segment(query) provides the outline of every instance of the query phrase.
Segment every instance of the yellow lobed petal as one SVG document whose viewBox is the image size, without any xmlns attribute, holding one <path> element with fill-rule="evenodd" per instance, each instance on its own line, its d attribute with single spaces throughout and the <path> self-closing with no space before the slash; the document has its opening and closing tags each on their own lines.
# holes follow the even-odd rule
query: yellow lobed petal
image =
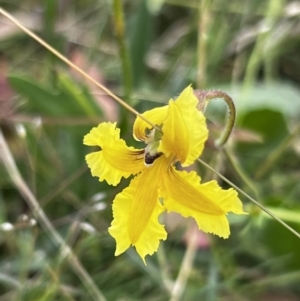
<svg viewBox="0 0 300 301">
<path fill-rule="evenodd" d="M 117 246 L 115 256 L 121 254 L 131 245 L 135 246 L 138 253 L 145 263 L 145 256 L 153 254 L 158 248 L 160 240 L 165 240 L 167 236 L 164 226 L 158 222 L 158 217 L 165 210 L 159 201 L 159 196 L 158 185 L 161 180 L 161 176 L 162 172 L 166 172 L 166 164 L 165 157 L 161 157 L 154 161 L 153 165 L 145 170 L 139 175 L 131 181 L 130 185 L 119 194 L 116 197 L 113 204 L 113 213 L 114 219 L 108 232 L 115 238 Z"/>
<path fill-rule="evenodd" d="M 162 195 L 164 200 L 164 204 L 168 212 L 173 211 L 179 213 L 185 217 L 193 217 L 201 230 L 208 233 L 212 233 L 224 238 L 228 237 L 230 233 L 229 224 L 226 215 L 229 211 L 239 214 L 243 214 L 242 204 L 240 200 L 238 199 L 236 191 L 232 189 L 226 190 L 221 189 L 215 181 L 212 181 L 204 184 L 200 184 L 200 178 L 195 172 L 177 171 L 172 167 L 169 171 L 169 175 L 164 178 L 162 190 Z"/>
<path fill-rule="evenodd" d="M 103 150 L 86 155 L 86 160 L 93 176 L 99 177 L 100 181 L 106 180 L 111 185 L 117 185 L 120 181 L 122 177 L 127 178 L 133 174 L 137 174 L 145 168 L 143 150 L 135 149 L 132 147 L 128 147 L 123 139 L 120 139 L 120 129 L 116 128 L 116 123 L 104 122 L 93 128 L 84 138 L 84 144 L 91 146 L 98 146 Z"/>
<path fill-rule="evenodd" d="M 198 103 L 198 98 L 193 94 L 193 90 L 190 86 L 185 89 L 175 101 L 171 99 L 169 103 L 168 116 L 164 122 L 162 130 L 163 132 L 163 136 L 158 151 L 163 152 L 167 157 L 171 154 L 176 156 L 177 159 L 181 162 L 183 166 L 189 166 L 200 156 L 203 150 L 205 141 L 207 140 L 208 134 L 204 115 L 196 107 Z"/>
<path fill-rule="evenodd" d="M 151 110 L 147 111 L 142 114 L 140 114 L 155 125 L 159 125 L 162 124 L 167 117 L 168 106 L 162 106 L 164 107 L 155 108 Z M 137 117 L 134 123 L 133 128 L 133 135 L 136 140 L 141 141 L 145 141 L 146 139 L 146 131 L 151 129 L 151 126 L 146 122 L 139 117 Z"/>
</svg>

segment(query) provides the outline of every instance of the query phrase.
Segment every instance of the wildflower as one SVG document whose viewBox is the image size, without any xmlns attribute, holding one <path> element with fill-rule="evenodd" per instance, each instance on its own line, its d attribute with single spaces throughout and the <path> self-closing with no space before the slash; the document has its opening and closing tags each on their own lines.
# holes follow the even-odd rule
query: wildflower
<svg viewBox="0 0 300 301">
<path fill-rule="evenodd" d="M 191 165 L 201 154 L 208 136 L 208 132 L 202 112 L 196 109 L 199 100 L 193 95 L 193 90 L 189 85 L 176 100 L 171 99 L 168 105 L 150 110 L 142 114 L 146 119 L 151 121 L 157 127 L 153 128 L 138 116 L 133 127 L 133 134 L 135 139 L 146 143 L 145 149 L 137 149 L 127 146 L 124 140 L 120 139 L 120 130 L 116 127 L 116 123 L 103 122 L 93 129 L 84 138 L 84 144 L 91 146 L 99 146 L 102 150 L 87 155 L 86 160 L 93 176 L 98 176 L 100 181 L 106 180 L 109 185 L 117 185 L 122 177 L 127 178 L 132 175 L 136 175 L 131 181 L 129 186 L 116 196 L 113 202 L 113 219 L 109 232 L 117 242 L 115 256 L 125 252 L 132 244 L 145 263 L 145 255 L 152 255 L 158 248 L 160 240 L 166 240 L 167 234 L 163 225 L 158 222 L 159 215 L 163 212 L 177 212 L 186 217 L 193 217 L 202 231 L 215 234 L 226 239 L 230 233 L 229 225 L 226 215 L 229 211 L 238 214 L 243 214 L 242 204 L 237 195 L 236 191 L 232 189 L 224 190 L 214 181 L 201 184 L 200 178 L 194 170 L 190 172 L 177 170 L 174 165 L 178 161 L 184 167 Z"/>
</svg>

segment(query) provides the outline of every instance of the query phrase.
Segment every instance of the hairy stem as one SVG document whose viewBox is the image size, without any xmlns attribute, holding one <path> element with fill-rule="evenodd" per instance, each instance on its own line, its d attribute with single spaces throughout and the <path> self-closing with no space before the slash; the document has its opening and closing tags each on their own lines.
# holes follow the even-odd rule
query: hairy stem
<svg viewBox="0 0 300 301">
<path fill-rule="evenodd" d="M 232 99 L 229 95 L 224 92 L 217 90 L 209 90 L 211 91 L 203 90 L 195 90 L 194 93 L 199 100 L 198 109 L 204 111 L 209 101 L 213 99 L 219 98 L 223 99 L 226 103 L 228 107 L 228 114 L 227 123 L 223 132 L 221 136 L 218 140 L 215 141 L 215 145 L 216 147 L 220 147 L 224 145 L 227 141 L 233 129 L 236 117 L 236 111 L 234 103 Z"/>
</svg>

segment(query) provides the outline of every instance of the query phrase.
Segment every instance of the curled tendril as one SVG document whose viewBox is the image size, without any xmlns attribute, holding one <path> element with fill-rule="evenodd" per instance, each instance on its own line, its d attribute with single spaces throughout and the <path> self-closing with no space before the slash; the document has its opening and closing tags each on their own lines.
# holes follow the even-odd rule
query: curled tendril
<svg viewBox="0 0 300 301">
<path fill-rule="evenodd" d="M 229 111 L 227 122 L 224 130 L 220 138 L 215 141 L 215 146 L 218 147 L 222 147 L 227 141 L 233 129 L 236 117 L 236 111 L 234 103 L 232 99 L 229 95 L 224 92 L 217 90 L 194 90 L 194 95 L 198 98 L 199 102 L 197 106 L 197 110 L 204 111 L 209 101 L 216 98 L 220 98 L 224 100 L 226 103 L 228 107 L 228 113 Z"/>
</svg>

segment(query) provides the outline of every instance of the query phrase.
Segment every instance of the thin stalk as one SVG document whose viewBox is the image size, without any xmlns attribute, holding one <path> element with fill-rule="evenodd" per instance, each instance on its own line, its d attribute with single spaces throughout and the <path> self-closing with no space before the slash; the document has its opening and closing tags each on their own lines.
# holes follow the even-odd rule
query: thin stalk
<svg viewBox="0 0 300 301">
<path fill-rule="evenodd" d="M 55 246 L 60 249 L 60 255 L 62 259 L 66 258 L 69 262 L 73 270 L 80 279 L 90 294 L 93 300 L 102 301 L 107 301 L 103 295 L 97 287 L 90 276 L 81 264 L 76 256 L 71 249 L 55 229 L 40 206 L 37 200 L 25 182 L 20 173 L 17 167 L 1 130 L 0 131 L 0 158 L 5 166 L 13 184 L 18 190 L 24 198 L 31 210 L 34 216 L 41 226 L 51 239 Z"/>
<path fill-rule="evenodd" d="M 194 224 L 192 229 L 191 234 L 189 238 L 187 247 L 177 278 L 172 289 L 170 301 L 179 301 L 181 298 L 186 286 L 187 281 L 191 273 L 194 259 L 196 254 L 197 248 L 197 235 L 198 230 L 197 228 Z"/>
<path fill-rule="evenodd" d="M 156 126 L 128 104 L 117 96 L 111 91 L 107 88 L 98 82 L 93 78 L 76 65 L 74 64 L 59 52 L 30 30 L 23 25 L 16 19 L 10 14 L 2 8 L 0 6 L 0 13 L 6 17 L 11 21 L 24 32 L 30 36 L 53 54 L 79 73 L 84 77 L 95 84 L 95 85 L 109 96 L 111 97 L 121 105 L 128 110 L 149 124 L 152 128 L 156 128 Z"/>
<path fill-rule="evenodd" d="M 234 188 L 252 202 L 260 208 L 266 213 L 270 216 L 275 220 L 281 224 L 287 229 L 299 238 L 300 238 L 300 233 L 299 233 L 279 218 L 249 195 L 225 177 L 219 173 L 213 168 L 209 165 L 199 158 L 198 157 L 198 162 L 202 164 L 204 166 L 209 169 L 216 174 L 224 181 Z"/>
<path fill-rule="evenodd" d="M 239 82 L 240 77 L 241 78 L 244 71 L 245 61 L 246 55 L 242 49 L 242 42 L 240 37 L 239 39 L 236 46 L 236 51 L 235 49 L 236 56 L 233 63 L 232 74 L 232 85 L 234 89 L 238 84 Z M 248 20 L 249 16 L 248 11 L 250 10 L 250 6 L 251 0 L 245 0 L 243 2 L 241 15 L 241 19 L 240 23 L 238 27 L 240 28 L 244 28 L 246 23 Z"/>
<path fill-rule="evenodd" d="M 115 31 L 119 47 L 119 53 L 121 60 L 122 72 L 124 88 L 124 95 L 126 100 L 130 103 L 132 91 L 132 74 L 130 58 L 127 45 L 126 44 L 125 29 L 124 31 L 125 26 L 123 8 L 123 1 L 119 0 L 113 0 L 114 23 Z"/>
<path fill-rule="evenodd" d="M 246 185 L 253 193 L 256 199 L 260 199 L 258 190 L 255 186 L 251 179 L 249 177 L 245 172 L 235 156 L 234 155 L 228 148 L 223 148 L 223 151 L 226 157 L 226 158 L 231 165 L 234 170 L 241 179 Z"/>
<path fill-rule="evenodd" d="M 207 90 L 195 90 L 194 92 L 196 96 L 197 96 L 199 100 L 198 109 L 204 111 L 207 105 L 210 100 L 218 98 L 222 99 L 226 102 L 228 109 L 228 116 L 226 125 L 224 130 L 221 136 L 218 140 L 215 141 L 215 145 L 216 147 L 220 147 L 224 145 L 227 141 L 233 129 L 236 117 L 236 111 L 234 103 L 232 99 L 229 95 L 224 92 L 217 90 L 205 91 Z"/>
<path fill-rule="evenodd" d="M 273 33 L 276 22 L 281 16 L 282 11 L 284 6 L 284 0 L 270 0 L 269 3 L 268 9 L 266 10 L 267 14 L 264 19 L 262 25 L 263 27 L 258 36 L 256 41 L 255 46 L 252 52 L 247 65 L 246 70 L 244 82 L 245 87 L 248 88 L 254 85 L 254 82 L 257 76 L 257 74 L 262 63 L 264 63 L 265 67 L 267 66 L 267 72 L 270 68 L 270 66 L 273 62 L 273 59 L 270 58 L 270 50 L 267 49 L 267 44 Z"/>
<path fill-rule="evenodd" d="M 270 44 L 269 42 L 272 38 L 272 34 L 274 31 L 276 24 L 281 17 L 282 11 L 285 10 L 285 4 L 286 0 L 270 0 L 267 18 L 268 22 L 269 23 L 270 23 L 272 27 L 272 31 L 269 31 L 268 36 L 266 42 L 266 44 Z M 264 62 L 263 60 L 264 70 L 264 75 L 266 83 L 272 83 L 273 78 L 275 74 L 276 58 L 276 56 L 269 54 L 274 52 L 274 49 L 276 44 L 271 46 L 271 47 L 266 46 L 263 52 L 263 56 Z"/>
<path fill-rule="evenodd" d="M 198 44 L 197 49 L 198 47 L 197 56 L 198 61 L 197 72 L 197 87 L 200 88 L 204 88 L 206 85 L 206 77 L 207 45 L 207 39 L 208 35 L 207 33 L 208 29 L 208 25 L 210 21 L 209 9 L 210 4 L 210 0 L 202 0 L 199 2 L 198 11 L 199 16 L 198 31 Z"/>
<path fill-rule="evenodd" d="M 165 252 L 163 244 L 161 244 L 157 252 L 157 256 L 160 268 L 162 279 L 167 292 L 169 293 L 167 294 L 171 294 L 173 285 L 173 283 L 169 270 L 169 266 L 167 261 L 167 257 Z"/>
</svg>

